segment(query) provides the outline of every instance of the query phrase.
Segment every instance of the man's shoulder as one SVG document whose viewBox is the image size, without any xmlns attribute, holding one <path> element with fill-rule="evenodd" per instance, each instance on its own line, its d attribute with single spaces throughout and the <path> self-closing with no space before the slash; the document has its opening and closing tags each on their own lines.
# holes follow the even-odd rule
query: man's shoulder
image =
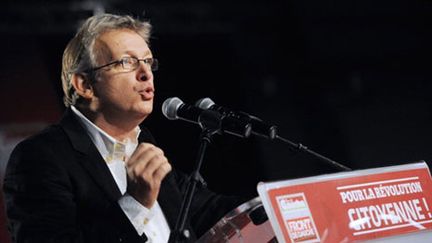
<svg viewBox="0 0 432 243">
<path fill-rule="evenodd" d="M 16 145 L 10 156 L 7 164 L 6 175 L 12 173 L 17 170 L 29 169 L 39 167 L 40 168 L 45 166 L 57 164 L 59 156 L 64 153 L 65 149 L 64 144 L 68 142 L 61 127 L 57 125 L 51 125 L 43 130 L 23 140 Z"/>
<path fill-rule="evenodd" d="M 32 157 L 36 157 L 48 152 L 53 153 L 59 152 L 61 146 L 67 143 L 67 137 L 63 129 L 58 125 L 51 125 L 37 133 L 26 138 L 17 144 L 12 152 L 11 157 L 17 156 Z"/>
<path fill-rule="evenodd" d="M 26 138 L 19 143 L 18 146 L 34 146 L 46 144 L 57 144 L 57 143 L 65 138 L 65 133 L 61 126 L 57 124 L 55 124 L 47 127 L 33 135 L 29 136 L 30 137 Z"/>
<path fill-rule="evenodd" d="M 38 148 L 46 146 L 54 147 L 55 148 L 64 143 L 68 140 L 67 127 L 77 126 L 76 125 L 70 110 L 66 110 L 62 118 L 58 123 L 52 124 L 46 127 L 33 135 L 30 136 L 23 140 L 16 146 L 17 148 L 24 147 L 24 148 L 31 147 L 38 147 Z"/>
</svg>

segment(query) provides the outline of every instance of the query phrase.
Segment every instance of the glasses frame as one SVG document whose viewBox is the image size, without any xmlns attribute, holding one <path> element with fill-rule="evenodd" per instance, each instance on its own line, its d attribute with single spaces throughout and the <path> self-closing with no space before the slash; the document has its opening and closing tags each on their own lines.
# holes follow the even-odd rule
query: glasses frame
<svg viewBox="0 0 432 243">
<path fill-rule="evenodd" d="M 102 69 L 102 68 L 117 64 L 121 64 L 122 68 L 125 70 L 129 71 L 133 71 L 137 69 L 141 60 L 143 62 L 146 64 L 149 64 L 152 71 L 157 71 L 158 69 L 159 64 L 158 59 L 154 58 L 142 58 L 142 59 L 134 57 L 124 57 L 120 59 L 94 68 L 89 69 L 89 71 L 96 71 Z M 125 68 L 125 63 L 130 59 L 136 60 L 135 61 L 132 69 Z"/>
</svg>

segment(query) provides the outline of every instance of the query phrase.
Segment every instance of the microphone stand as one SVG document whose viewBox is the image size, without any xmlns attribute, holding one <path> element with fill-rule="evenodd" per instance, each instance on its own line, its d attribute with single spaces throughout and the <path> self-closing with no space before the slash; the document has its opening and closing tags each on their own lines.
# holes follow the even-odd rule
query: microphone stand
<svg viewBox="0 0 432 243">
<path fill-rule="evenodd" d="M 308 153 L 322 161 L 328 164 L 341 171 L 351 171 L 352 169 L 331 159 L 324 156 L 309 149 L 305 146 L 300 143 L 295 143 L 276 134 L 275 138 L 289 145 L 293 148 L 299 151 Z"/>
<path fill-rule="evenodd" d="M 201 166 L 203 162 L 204 157 L 207 146 L 211 143 L 211 139 L 213 135 L 221 133 L 221 115 L 214 111 L 208 110 L 204 110 L 200 115 L 198 121 L 202 129 L 200 136 L 200 145 L 194 169 L 192 172 L 187 185 L 186 193 L 183 199 L 179 215 L 176 222 L 175 229 L 171 233 L 168 243 L 178 243 L 187 242 L 190 238 L 190 233 L 188 229 L 184 229 L 194 195 L 197 184 L 202 180 L 200 173 Z"/>
</svg>

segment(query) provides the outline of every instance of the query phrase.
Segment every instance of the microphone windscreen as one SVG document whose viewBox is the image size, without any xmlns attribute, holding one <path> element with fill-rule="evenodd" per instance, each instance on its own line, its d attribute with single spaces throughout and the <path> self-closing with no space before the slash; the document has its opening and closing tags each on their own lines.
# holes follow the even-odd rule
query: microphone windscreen
<svg viewBox="0 0 432 243">
<path fill-rule="evenodd" d="M 213 106 L 215 104 L 211 99 L 207 97 L 208 98 L 203 98 L 199 100 L 195 103 L 195 107 L 196 106 L 204 110 L 206 110 Z"/>
<path fill-rule="evenodd" d="M 179 119 L 177 112 L 180 106 L 184 104 L 182 100 L 177 97 L 171 97 L 173 98 L 169 98 L 164 101 L 162 107 L 162 112 L 167 119 L 174 120 Z"/>
</svg>

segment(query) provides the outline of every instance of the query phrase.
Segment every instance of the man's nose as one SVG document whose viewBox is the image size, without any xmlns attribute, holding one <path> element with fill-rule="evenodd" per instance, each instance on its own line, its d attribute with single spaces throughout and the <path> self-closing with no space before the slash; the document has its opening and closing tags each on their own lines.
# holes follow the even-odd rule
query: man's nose
<svg viewBox="0 0 432 243">
<path fill-rule="evenodd" d="M 137 71 L 137 80 L 142 81 L 146 81 L 150 80 L 153 76 L 153 74 L 150 65 L 147 64 L 141 61 L 140 60 L 140 64 Z"/>
</svg>

